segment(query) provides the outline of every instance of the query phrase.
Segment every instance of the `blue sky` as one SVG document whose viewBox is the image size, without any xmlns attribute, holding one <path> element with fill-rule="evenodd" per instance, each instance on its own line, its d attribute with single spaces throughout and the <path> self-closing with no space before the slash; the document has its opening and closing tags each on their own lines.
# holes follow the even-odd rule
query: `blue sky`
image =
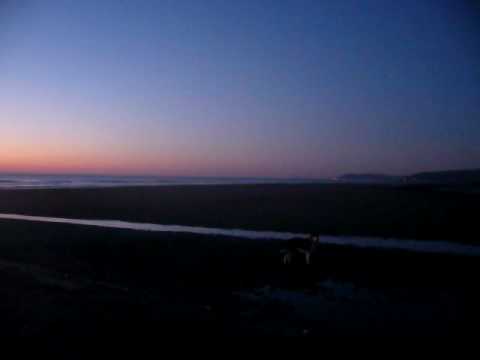
<svg viewBox="0 0 480 360">
<path fill-rule="evenodd" d="M 171 175 L 323 177 L 348 172 L 373 172 L 406 173 L 427 170 L 480 167 L 480 11 L 471 1 L 278 1 L 113 1 L 24 0 L 5 4 L 0 9 L 0 21 L 6 25 L 0 35 L 0 171 L 118 173 Z"/>
</svg>

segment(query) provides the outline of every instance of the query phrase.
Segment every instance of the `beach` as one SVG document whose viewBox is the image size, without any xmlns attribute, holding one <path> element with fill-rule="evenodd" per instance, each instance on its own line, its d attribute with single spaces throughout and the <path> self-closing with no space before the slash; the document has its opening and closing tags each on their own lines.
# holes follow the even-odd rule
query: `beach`
<svg viewBox="0 0 480 360">
<path fill-rule="evenodd" d="M 151 332 L 174 335 L 192 335 L 197 332 L 203 335 L 359 335 L 451 335 L 467 332 L 475 318 L 474 305 L 478 298 L 475 291 L 476 259 L 447 256 L 421 255 L 403 252 L 365 250 L 331 247 L 322 247 L 313 267 L 286 268 L 280 264 L 279 250 L 284 246 L 281 241 L 249 241 L 244 239 L 141 232 L 94 228 L 70 225 L 57 225 L 10 221 L 0 221 L 2 236 L 0 243 L 0 275 L 2 283 L 1 334 L 66 336 L 70 335 L 143 334 Z"/>
<path fill-rule="evenodd" d="M 480 194 L 449 191 L 428 186 L 416 187 L 401 187 L 374 185 L 325 184 L 264 185 L 179 186 L 107 188 L 89 189 L 55 189 L 14 191 L 10 190 L 0 190 L 0 212 L 26 215 L 101 220 L 119 220 L 170 225 L 200 226 L 233 229 L 280 231 L 299 233 L 319 233 L 325 235 L 341 235 L 387 237 L 423 240 L 444 240 L 478 245 L 480 237 L 476 217 L 480 210 Z"/>
<path fill-rule="evenodd" d="M 282 242 L 260 242 L 241 239 L 171 234 L 159 234 L 121 230 L 101 230 L 89 227 L 0 221 L 2 231 L 0 272 L 3 285 L 2 312 L 5 316 L 1 326 L 3 334 L 94 335 L 130 331 L 134 326 L 136 334 L 148 333 L 152 329 L 167 334 L 189 334 L 200 330 L 203 334 L 284 335 L 302 335 L 306 328 L 310 334 L 355 334 L 358 330 L 365 334 L 451 334 L 467 330 L 472 318 L 476 260 L 445 256 L 414 255 L 409 253 L 324 247 L 314 267 L 287 269 L 280 265 L 279 256 Z M 365 316 L 378 324 L 374 327 L 365 322 Z M 321 309 L 327 302 L 329 311 Z M 306 300 L 311 310 L 303 306 Z M 401 317 L 407 311 L 408 318 Z"/>
<path fill-rule="evenodd" d="M 14 220 L 0 220 L 0 267 L 2 323 L 0 333 L 20 335 L 45 334 L 53 336 L 123 334 L 133 331 L 138 335 L 150 333 L 204 335 L 400 335 L 451 335 L 466 333 L 476 319 L 478 258 L 449 255 L 421 254 L 383 249 L 360 249 L 344 246 L 322 245 L 315 254 L 312 267 L 300 266 L 286 267 L 281 264 L 281 250 L 286 246 L 283 240 L 253 240 L 233 237 L 110 229 L 76 225 L 39 223 Z M 381 193 L 391 205 L 391 197 L 412 201 L 421 199 L 430 212 L 435 203 L 430 203 L 429 192 L 373 187 L 342 187 L 335 189 L 336 197 L 325 197 L 326 189 L 322 186 L 267 186 L 139 188 L 71 190 L 0 191 L 2 211 L 54 216 L 116 219 L 218 226 L 281 230 L 321 231 L 326 212 L 319 208 L 320 217 L 310 214 L 323 196 L 323 204 L 352 195 L 367 202 L 365 191 L 382 200 Z M 436 194 L 434 198 L 443 200 L 437 212 L 447 215 L 453 210 L 466 212 L 476 206 L 460 194 Z M 358 218 L 350 219 L 335 224 L 339 226 L 349 220 L 347 231 L 368 230 L 367 223 L 357 228 Z M 330 222 L 337 217 L 339 205 L 332 207 Z M 341 203 L 350 211 L 358 205 Z M 340 227 L 327 228 L 333 233 L 340 232 Z M 390 207 L 393 224 L 398 220 Z M 450 228 L 455 224 L 444 222 L 443 227 Z M 466 217 L 463 226 L 472 226 Z M 458 240 L 472 243 L 467 237 Z M 427 223 L 420 230 L 427 232 Z"/>
<path fill-rule="evenodd" d="M 1 44 L 0 133 L 0 336 L 46 336 L 54 341 L 57 352 L 78 356 L 65 339 L 72 336 L 141 338 L 247 336 L 439 336 L 470 335 L 479 321 L 478 275 L 480 271 L 480 84 L 479 9 L 476 1 L 373 1 L 166 1 L 0 1 Z"/>
</svg>

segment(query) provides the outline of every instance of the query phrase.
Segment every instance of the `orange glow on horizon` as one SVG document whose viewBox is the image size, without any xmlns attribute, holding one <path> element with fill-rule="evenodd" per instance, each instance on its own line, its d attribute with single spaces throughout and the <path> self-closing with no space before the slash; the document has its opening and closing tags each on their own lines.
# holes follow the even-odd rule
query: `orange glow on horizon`
<svg viewBox="0 0 480 360">
<path fill-rule="evenodd" d="M 63 173 L 82 174 L 86 173 L 111 174 L 145 174 L 152 173 L 152 169 L 158 170 L 158 173 L 175 173 L 176 168 L 174 159 L 169 159 L 156 156 L 155 159 L 143 156 L 115 156 L 111 154 L 99 154 L 94 151 L 86 152 L 75 151 L 75 148 L 68 151 L 58 149 L 54 152 L 48 151 L 41 151 L 18 147 L 14 149 L 0 145 L 0 172 L 7 173 Z"/>
<path fill-rule="evenodd" d="M 206 159 L 201 159 L 193 156 L 164 154 L 163 156 L 158 154 L 112 153 L 105 153 L 92 149 L 88 151 L 71 148 L 67 150 L 63 149 L 46 149 L 40 150 L 19 146 L 8 146 L 0 144 L 0 173 L 77 174 L 131 175 L 187 176 L 268 176 L 268 174 L 260 172 L 258 164 L 255 165 L 244 158 L 243 162 L 224 160 L 214 157 Z M 263 166 L 263 170 L 268 170 Z"/>
<path fill-rule="evenodd" d="M 68 152 L 49 153 L 23 149 L 23 151 L 9 151 L 0 145 L 0 173 L 35 174 L 73 174 L 122 175 L 184 176 L 189 177 L 201 176 L 252 177 L 286 177 L 271 166 L 251 162 L 246 159 L 242 162 L 223 160 L 212 158 L 203 162 L 196 158 L 184 156 L 166 156 L 151 155 L 147 156 L 139 154 L 136 156 L 131 154 L 127 156 L 125 154 L 115 156 L 111 154 L 87 153 L 77 152 L 73 149 Z"/>
</svg>

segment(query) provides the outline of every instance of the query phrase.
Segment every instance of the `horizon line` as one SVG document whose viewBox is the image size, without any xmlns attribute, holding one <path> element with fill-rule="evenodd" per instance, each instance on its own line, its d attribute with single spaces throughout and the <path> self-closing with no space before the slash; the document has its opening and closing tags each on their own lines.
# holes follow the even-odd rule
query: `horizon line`
<svg viewBox="0 0 480 360">
<path fill-rule="evenodd" d="M 102 176 L 107 177 L 127 177 L 174 178 L 216 179 L 246 179 L 269 180 L 306 180 L 310 181 L 321 180 L 334 180 L 347 175 L 360 175 L 383 176 L 399 177 L 412 176 L 423 173 L 440 172 L 471 171 L 480 171 L 480 166 L 469 168 L 453 168 L 433 170 L 424 170 L 408 173 L 398 174 L 376 171 L 346 172 L 331 176 L 267 176 L 245 175 L 238 176 L 232 175 L 172 175 L 145 173 L 141 174 L 111 173 L 91 172 L 50 172 L 6 171 L 0 171 L 0 176 L 75 176 L 98 177 Z"/>
</svg>

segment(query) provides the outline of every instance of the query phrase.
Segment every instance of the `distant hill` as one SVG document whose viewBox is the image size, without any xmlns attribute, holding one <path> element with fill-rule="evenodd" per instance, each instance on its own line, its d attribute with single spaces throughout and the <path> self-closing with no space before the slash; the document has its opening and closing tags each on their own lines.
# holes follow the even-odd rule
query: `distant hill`
<svg viewBox="0 0 480 360">
<path fill-rule="evenodd" d="M 480 169 L 473 170 L 455 170 L 451 171 L 429 172 L 425 172 L 412 175 L 407 178 L 409 183 L 421 183 L 444 184 L 480 184 Z"/>
<path fill-rule="evenodd" d="M 336 179 L 342 182 L 355 183 L 374 183 L 391 184 L 400 183 L 405 178 L 400 176 L 394 176 L 382 174 L 346 174 Z"/>
<path fill-rule="evenodd" d="M 473 170 L 456 170 L 450 171 L 424 172 L 415 174 L 408 176 L 396 176 L 381 174 L 346 174 L 336 179 L 341 182 L 352 183 L 393 184 L 434 184 L 457 185 L 480 185 L 480 169 Z"/>
</svg>

